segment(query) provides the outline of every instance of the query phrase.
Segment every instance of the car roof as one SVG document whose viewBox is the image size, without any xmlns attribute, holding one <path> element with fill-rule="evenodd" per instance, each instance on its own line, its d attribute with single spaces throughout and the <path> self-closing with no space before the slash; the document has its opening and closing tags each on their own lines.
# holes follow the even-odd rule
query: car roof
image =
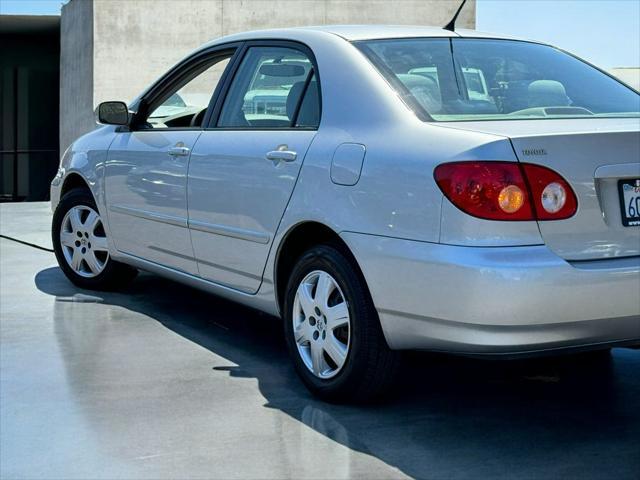
<svg viewBox="0 0 640 480">
<path fill-rule="evenodd" d="M 458 36 L 450 31 L 439 27 L 421 26 L 380 25 L 379 25 L 327 25 L 329 26 L 303 27 L 303 29 L 321 31 L 337 35 L 349 41 L 354 41 L 368 39 L 399 38 L 408 37 L 445 37 Z"/>
<path fill-rule="evenodd" d="M 515 40 L 524 40 L 518 38 L 466 29 L 456 29 L 454 33 L 441 27 L 412 25 L 325 25 L 321 26 L 308 26 L 248 31 L 228 35 L 214 39 L 202 45 L 197 49 L 189 54 L 186 58 L 209 48 L 230 43 L 254 40 L 291 40 L 304 42 L 314 40 L 324 35 L 339 37 L 349 42 L 363 40 L 424 37 L 447 38 L 455 37 Z M 148 90 L 146 88 L 130 105 L 135 105 Z M 175 64 L 179 65 L 184 59 Z"/>
<path fill-rule="evenodd" d="M 208 46 L 235 41 L 243 41 L 255 39 L 293 38 L 299 39 L 307 34 L 325 33 L 338 36 L 348 41 L 379 39 L 426 37 L 454 37 L 504 39 L 521 40 L 517 38 L 468 29 L 457 29 L 454 33 L 441 27 L 427 26 L 395 25 L 326 25 L 322 26 L 311 26 L 250 31 L 229 35 L 209 42 L 204 46 Z"/>
<path fill-rule="evenodd" d="M 299 27 L 303 29 L 322 31 L 343 37 L 347 40 L 352 41 L 371 39 L 405 38 L 418 37 L 471 37 L 494 38 L 510 38 L 504 36 L 476 31 L 469 29 L 459 29 L 454 32 L 445 29 L 441 27 L 412 25 L 327 25 L 329 26 L 306 27 Z"/>
</svg>

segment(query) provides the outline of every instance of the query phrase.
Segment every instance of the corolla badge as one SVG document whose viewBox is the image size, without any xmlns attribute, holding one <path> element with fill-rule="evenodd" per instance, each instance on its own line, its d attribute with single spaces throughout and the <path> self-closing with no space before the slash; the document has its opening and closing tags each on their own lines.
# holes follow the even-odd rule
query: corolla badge
<svg viewBox="0 0 640 480">
<path fill-rule="evenodd" d="M 541 148 L 527 148 L 522 150 L 523 155 L 528 156 L 540 156 L 547 155 L 547 153 L 545 149 Z"/>
</svg>

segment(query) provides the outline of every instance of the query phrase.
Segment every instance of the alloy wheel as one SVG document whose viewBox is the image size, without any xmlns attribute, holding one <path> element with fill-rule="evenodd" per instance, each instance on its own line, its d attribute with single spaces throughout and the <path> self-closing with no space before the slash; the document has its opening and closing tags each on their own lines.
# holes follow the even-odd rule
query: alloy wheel
<svg viewBox="0 0 640 480">
<path fill-rule="evenodd" d="M 351 323 L 346 299 L 336 280 L 326 272 L 317 269 L 308 274 L 300 283 L 296 291 L 293 308 L 293 329 L 298 352 L 306 367 L 317 377 L 327 379 L 335 376 L 345 364 L 349 352 L 351 329 Z"/>
<path fill-rule="evenodd" d="M 71 208 L 65 215 L 61 224 L 60 239 L 63 254 L 67 263 L 76 274 L 86 278 L 93 278 L 100 274 L 104 269 L 109 259 L 109 255 L 105 230 L 99 214 L 89 206 L 83 205 L 78 205 Z"/>
</svg>

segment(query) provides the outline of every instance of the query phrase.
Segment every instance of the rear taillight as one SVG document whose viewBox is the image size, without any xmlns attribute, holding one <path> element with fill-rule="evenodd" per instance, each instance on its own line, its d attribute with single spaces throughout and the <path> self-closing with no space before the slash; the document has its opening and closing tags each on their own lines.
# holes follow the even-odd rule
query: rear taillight
<svg viewBox="0 0 640 480">
<path fill-rule="evenodd" d="M 480 218 L 494 220 L 552 220 L 568 218 L 575 213 L 577 206 L 576 197 L 568 183 L 557 173 L 547 168 L 536 165 L 494 161 L 482 162 L 456 162 L 439 165 L 434 172 L 435 180 L 447 198 L 464 212 Z"/>
<path fill-rule="evenodd" d="M 538 220 L 556 220 L 569 218 L 574 215 L 577 209 L 577 200 L 575 194 L 567 181 L 554 171 L 542 166 L 524 163 L 522 165 L 534 202 L 535 213 Z"/>
</svg>

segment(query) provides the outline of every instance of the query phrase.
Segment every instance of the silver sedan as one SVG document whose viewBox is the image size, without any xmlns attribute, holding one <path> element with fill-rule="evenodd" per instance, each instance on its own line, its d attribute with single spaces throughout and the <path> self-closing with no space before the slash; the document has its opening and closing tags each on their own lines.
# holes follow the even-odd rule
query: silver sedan
<svg viewBox="0 0 640 480">
<path fill-rule="evenodd" d="M 341 26 L 262 31 L 233 35 L 208 43 L 175 66 L 131 103 L 105 102 L 96 109 L 100 127 L 77 140 L 65 153 L 51 189 L 54 245 L 60 267 L 71 281 L 82 288 L 121 288 L 140 268 L 211 292 L 282 318 L 292 361 L 305 384 L 317 395 L 334 401 L 370 399 L 388 389 L 399 364 L 399 350 L 420 349 L 468 354 L 509 355 L 572 348 L 606 348 L 640 341 L 640 94 L 600 70 L 552 46 L 477 33 L 418 27 Z"/>
</svg>

